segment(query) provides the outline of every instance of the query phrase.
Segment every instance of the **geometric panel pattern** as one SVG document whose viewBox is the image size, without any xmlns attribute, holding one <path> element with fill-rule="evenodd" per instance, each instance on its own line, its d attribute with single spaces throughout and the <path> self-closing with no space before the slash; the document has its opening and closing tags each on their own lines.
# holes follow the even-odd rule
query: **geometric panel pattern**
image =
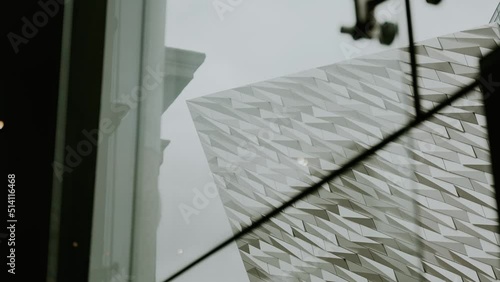
<svg viewBox="0 0 500 282">
<path fill-rule="evenodd" d="M 483 106 L 482 93 L 477 88 L 410 132 L 349 171 L 300 201 L 237 242 L 250 281 L 497 281 L 500 277 L 500 235 Z M 235 233 L 270 211 L 406 124 L 414 115 L 409 48 L 400 48 L 208 95 L 188 101 L 188 105 L 232 228 Z M 429 109 L 477 77 L 480 58 L 500 45 L 500 32 L 497 23 L 424 41 L 416 45 L 420 91 L 423 108 Z"/>
<path fill-rule="evenodd" d="M 491 23 L 495 22 L 500 23 L 500 2 L 499 4 L 495 10 L 495 11 L 490 21 L 490 23 Z"/>
</svg>

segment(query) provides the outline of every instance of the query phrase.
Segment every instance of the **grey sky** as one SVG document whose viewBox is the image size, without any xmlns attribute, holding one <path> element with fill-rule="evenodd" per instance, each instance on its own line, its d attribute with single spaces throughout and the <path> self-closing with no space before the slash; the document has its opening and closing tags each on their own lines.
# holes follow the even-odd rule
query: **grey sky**
<svg viewBox="0 0 500 282">
<path fill-rule="evenodd" d="M 160 188 L 162 207 L 162 219 L 158 234 L 158 259 L 157 272 L 159 280 L 164 278 L 202 253 L 232 234 L 223 208 L 219 198 L 211 198 L 207 207 L 189 218 L 189 225 L 184 219 L 179 208 L 180 204 L 191 205 L 194 195 L 193 189 L 203 190 L 204 186 L 212 182 L 208 165 L 186 105 L 186 100 L 216 92 L 344 60 L 351 56 L 371 53 L 388 48 L 379 45 L 377 41 L 367 41 L 353 42 L 348 36 L 339 34 L 340 25 L 354 23 L 353 0 L 232 0 L 236 5 L 221 18 L 214 7 L 215 2 L 227 3 L 231 0 L 168 0 L 167 14 L 166 45 L 206 53 L 206 60 L 196 73 L 192 81 L 162 117 L 162 137 L 172 141 L 166 151 L 160 173 Z M 482 25 L 487 24 L 499 1 L 492 0 L 443 0 L 439 7 L 426 4 L 426 0 L 412 0 L 416 40 L 422 40 Z M 177 281 L 193 281 L 244 282 L 248 279 L 236 247 L 232 246 Z M 406 45 L 407 39 L 403 0 L 395 0 L 379 8 L 378 15 L 399 22 L 400 35 L 390 48 Z M 177 249 L 182 249 L 183 253 L 179 255 Z"/>
</svg>

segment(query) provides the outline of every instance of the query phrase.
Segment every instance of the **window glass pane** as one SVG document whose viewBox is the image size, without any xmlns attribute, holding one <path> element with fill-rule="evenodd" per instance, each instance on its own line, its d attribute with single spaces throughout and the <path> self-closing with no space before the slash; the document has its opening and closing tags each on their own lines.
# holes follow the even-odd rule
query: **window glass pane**
<svg viewBox="0 0 500 282">
<path fill-rule="evenodd" d="M 378 37 L 355 41 L 340 29 L 355 23 L 354 1 L 230 0 L 207 0 L 131 1 L 109 1 L 100 121 L 110 120 L 113 130 L 100 134 L 89 281 L 119 280 L 162 281 L 207 251 L 276 208 L 407 124 L 415 116 L 404 0 L 388 0 L 375 11 L 378 22 L 398 24 L 399 32 L 391 45 L 382 45 Z M 411 281 L 411 279 L 488 281 L 497 279 L 498 225 L 481 96 L 475 91 L 442 112 L 269 221 L 254 232 L 206 260 L 178 281 L 215 281 L 384 280 Z M 500 43 L 498 23 L 486 24 L 493 11 L 496 20 L 500 8 L 493 1 L 444 1 L 437 7 L 420 0 L 412 3 L 422 107 L 427 111 L 476 78 L 479 60 Z"/>
<path fill-rule="evenodd" d="M 381 20 L 400 23 L 400 34 L 392 46 L 381 45 L 378 39 L 354 41 L 349 35 L 340 33 L 341 26 L 354 24 L 354 4 L 323 1 L 315 3 L 280 1 L 274 2 L 260 1 L 242 2 L 225 11 L 218 6 L 221 1 L 169 1 L 167 7 L 166 46 L 189 51 L 189 59 L 184 55 L 176 58 L 195 72 L 193 78 L 162 116 L 162 138 L 171 141 L 165 151 L 159 179 L 162 213 L 158 234 L 157 278 L 165 278 L 250 223 L 318 181 L 323 177 L 407 123 L 414 114 L 412 93 L 410 87 L 408 54 L 406 50 L 388 52 L 396 46 L 407 45 L 402 1 L 390 1 L 380 6 L 376 13 Z M 230 282 L 248 278 L 238 245 L 233 243 L 216 262 L 222 269 L 227 261 L 238 262 L 232 270 L 238 270 Z"/>
<path fill-rule="evenodd" d="M 99 149 L 98 178 L 91 267 L 91 279 L 114 279 L 118 272 L 138 281 L 161 281 L 238 231 L 307 188 L 408 123 L 415 115 L 404 1 L 390 0 L 376 8 L 376 17 L 380 23 L 389 22 L 399 25 L 399 32 L 390 46 L 381 44 L 378 37 L 354 41 L 351 36 L 340 32 L 341 27 L 355 24 L 354 1 L 308 1 L 146 0 L 142 2 L 111 1 L 107 41 L 102 118 L 117 118 L 117 130 L 105 138 Z M 312 274 L 317 279 L 382 279 L 406 281 L 421 271 L 441 279 L 449 273 L 472 280 L 494 278 L 497 270 L 485 258 L 471 261 L 464 257 L 477 250 L 485 257 L 484 250 L 494 241 L 470 239 L 470 234 L 488 229 L 489 239 L 497 237 L 492 228 L 491 184 L 484 158 L 489 154 L 483 146 L 484 118 L 477 114 L 482 106 L 477 97 L 465 100 L 391 145 L 267 223 L 248 238 L 237 241 L 209 259 L 187 281 L 251 281 L 296 278 Z M 420 0 L 412 3 L 419 67 L 419 81 L 423 109 L 429 109 L 472 80 L 478 71 L 478 60 L 499 42 L 498 25 L 486 25 L 497 4 L 483 0 L 458 4 L 445 1 L 436 7 Z M 483 211 L 481 215 L 463 208 L 442 211 L 432 204 L 465 205 L 464 199 Z M 349 252 L 333 252 L 328 242 Z M 263 243 L 256 247 L 257 240 L 281 249 L 277 252 Z M 462 270 L 454 264 L 471 264 Z M 445 252 L 443 248 L 457 251 L 452 255 Z"/>
</svg>

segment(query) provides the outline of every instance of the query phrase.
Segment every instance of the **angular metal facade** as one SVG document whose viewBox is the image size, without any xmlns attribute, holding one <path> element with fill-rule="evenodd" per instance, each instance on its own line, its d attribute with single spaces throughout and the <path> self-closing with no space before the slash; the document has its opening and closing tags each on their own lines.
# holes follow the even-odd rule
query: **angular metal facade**
<svg viewBox="0 0 500 282">
<path fill-rule="evenodd" d="M 494 281 L 500 278 L 498 216 L 490 164 L 482 95 L 478 88 L 398 141 L 391 144 L 363 163 L 288 209 L 256 231 L 237 242 L 250 281 Z M 232 228 L 236 232 L 287 200 L 404 125 L 414 114 L 408 49 L 401 48 L 205 96 L 189 101 L 189 107 Z M 424 107 L 428 109 L 471 81 L 478 73 L 479 58 L 500 45 L 500 32 L 497 23 L 421 42 L 417 46 L 421 94 Z"/>
<path fill-rule="evenodd" d="M 495 10 L 495 11 L 490 21 L 490 23 L 491 23 L 495 22 L 500 23 L 500 2 L 499 4 Z"/>
</svg>

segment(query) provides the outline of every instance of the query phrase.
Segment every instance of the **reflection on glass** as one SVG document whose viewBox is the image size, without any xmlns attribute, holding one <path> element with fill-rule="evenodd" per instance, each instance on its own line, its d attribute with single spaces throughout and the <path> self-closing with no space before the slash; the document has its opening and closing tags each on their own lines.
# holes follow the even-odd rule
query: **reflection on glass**
<svg viewBox="0 0 500 282">
<path fill-rule="evenodd" d="M 207 58 L 196 72 L 194 78 L 162 117 L 162 137 L 170 141 L 160 173 L 162 212 L 158 241 L 158 279 L 165 278 L 224 240 L 288 200 L 406 124 L 414 115 L 408 49 L 404 47 L 367 55 L 382 49 L 370 41 L 351 42 L 334 36 L 321 39 L 327 31 L 338 30 L 348 7 L 331 3 L 317 6 L 306 4 L 289 5 L 269 4 L 266 8 L 250 2 L 223 13 L 208 14 L 189 7 L 201 26 L 169 13 L 167 29 L 167 44 L 204 53 Z M 474 119 L 463 111 L 475 111 L 482 106 L 472 98 L 465 108 L 451 108 L 450 112 L 424 124 L 403 139 L 399 140 L 270 221 L 250 235 L 230 246 L 213 261 L 213 269 L 222 270 L 228 262 L 234 263 L 229 281 L 405 281 L 461 279 L 497 279 L 496 269 L 484 259 L 474 259 L 472 253 L 476 251 L 491 259 L 486 251 L 493 242 L 469 240 L 474 232 L 470 223 L 455 224 L 465 216 L 456 207 L 465 194 L 449 190 L 465 180 L 455 180 L 453 170 L 462 171 L 463 163 L 444 159 L 454 153 L 441 154 L 442 147 L 431 153 L 439 138 L 447 138 L 446 144 L 467 142 L 455 132 L 449 135 L 449 129 Z M 498 30 L 490 26 L 421 42 L 418 46 L 419 76 L 424 108 L 428 109 L 470 81 L 477 74 L 478 50 L 488 49 L 497 38 Z M 291 26 L 298 14 L 311 20 L 306 33 L 302 23 Z M 325 25 L 325 11 L 337 10 L 339 15 L 335 21 Z M 189 4 L 171 1 L 171 11 L 186 11 Z M 395 5 L 385 11 L 397 17 L 404 7 Z M 189 277 L 205 277 L 209 272 L 193 269 Z M 490 209 L 478 222 L 493 216 Z M 259 21 L 249 20 L 259 10 Z M 460 48 L 465 44 L 474 45 L 472 50 Z M 482 142 L 475 137 L 466 135 L 473 142 Z M 486 206 L 474 206 L 483 212 Z M 275 19 L 280 9 L 280 23 Z M 400 38 L 397 44 L 404 45 Z"/>
<path fill-rule="evenodd" d="M 225 15 L 224 20 L 191 7 L 189 11 L 197 15 L 197 21 L 204 23 L 196 26 L 172 11 L 187 9 L 188 4 L 171 1 L 167 18 L 167 45 L 193 50 L 206 54 L 206 59 L 182 93 L 162 116 L 162 138 L 171 141 L 164 153 L 164 162 L 160 170 L 160 190 L 162 202 L 162 216 L 158 236 L 158 278 L 165 278 L 220 242 L 319 180 L 327 174 L 406 123 L 411 116 L 413 103 L 409 86 L 403 79 L 405 70 L 384 70 L 381 62 L 400 59 L 400 54 L 381 54 L 359 60 L 352 59 L 360 55 L 386 49 L 376 41 L 352 41 L 350 37 L 339 35 L 340 26 L 350 22 L 352 15 L 342 11 L 354 11 L 352 3 L 341 4 L 330 2 L 319 5 L 272 3 L 265 7 L 248 5 Z M 404 9 L 400 4 L 383 7 L 385 20 L 399 21 Z M 218 262 L 222 265 L 228 261 L 241 261 L 237 245 L 232 245 Z M 299 14 L 309 19 L 314 28 L 305 29 L 302 23 L 295 20 Z M 262 21 L 250 20 L 257 10 Z M 244 264 L 239 264 L 239 273 L 245 273 Z M 401 77 L 392 79 L 388 76 L 398 72 Z M 333 61 L 353 60 L 333 65 Z M 275 17 L 276 11 L 280 11 L 280 22 Z M 319 42 L 312 46 L 305 42 Z M 178 254 L 178 249 L 183 249 L 183 255 Z M 379 93 L 385 87 L 391 90 Z"/>
</svg>

